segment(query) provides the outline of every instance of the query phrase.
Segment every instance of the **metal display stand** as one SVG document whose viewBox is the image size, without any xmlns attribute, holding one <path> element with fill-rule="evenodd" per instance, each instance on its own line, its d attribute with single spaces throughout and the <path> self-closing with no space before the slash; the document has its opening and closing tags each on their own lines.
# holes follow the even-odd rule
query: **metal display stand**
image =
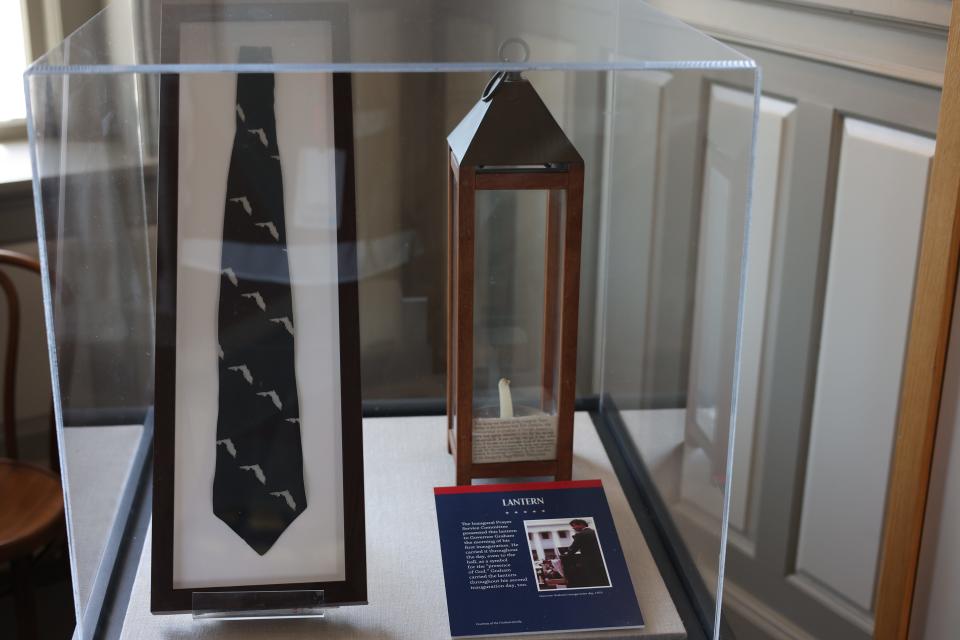
<svg viewBox="0 0 960 640">
<path fill-rule="evenodd" d="M 197 620 L 213 619 L 230 620 L 286 617 L 293 618 L 323 618 L 325 606 L 324 590 L 306 590 L 302 591 L 199 591 L 192 594 L 192 617 Z"/>
</svg>

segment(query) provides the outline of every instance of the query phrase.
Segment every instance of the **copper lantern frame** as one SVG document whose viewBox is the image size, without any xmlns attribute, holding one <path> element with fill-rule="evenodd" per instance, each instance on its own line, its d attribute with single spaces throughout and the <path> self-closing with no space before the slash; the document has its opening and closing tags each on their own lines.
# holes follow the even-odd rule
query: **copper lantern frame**
<svg viewBox="0 0 960 640">
<path fill-rule="evenodd" d="M 552 476 L 557 480 L 571 479 L 575 393 L 584 171 L 584 162 L 529 82 L 516 73 L 499 73 L 492 78 L 481 99 L 449 136 L 447 249 L 447 444 L 456 461 L 456 484 L 465 486 L 477 478 Z M 476 192 L 486 190 L 547 190 L 543 342 L 541 354 L 541 409 L 556 408 L 556 446 L 554 459 L 474 463 L 473 446 L 474 416 L 474 326 L 475 214 Z"/>
</svg>

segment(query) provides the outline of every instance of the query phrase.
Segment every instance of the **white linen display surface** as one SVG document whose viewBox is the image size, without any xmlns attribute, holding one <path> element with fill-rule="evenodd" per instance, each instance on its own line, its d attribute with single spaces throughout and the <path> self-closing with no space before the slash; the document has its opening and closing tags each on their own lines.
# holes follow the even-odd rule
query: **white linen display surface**
<svg viewBox="0 0 960 640">
<path fill-rule="evenodd" d="M 122 640 L 168 640 L 172 638 L 192 638 L 200 640 L 229 640 L 260 637 L 275 640 L 305 640 L 314 638 L 423 640 L 450 638 L 433 492 L 433 487 L 453 484 L 454 464 L 445 447 L 446 417 L 370 418 L 364 421 L 364 442 L 369 605 L 328 610 L 324 619 L 251 620 L 245 621 L 194 620 L 188 615 L 153 616 L 149 610 L 150 588 L 150 547 L 145 545 L 123 626 Z M 645 629 L 563 634 L 537 637 L 576 638 L 638 637 L 664 639 L 686 638 L 686 632 L 588 414 L 575 414 L 574 479 L 602 479 L 645 622 Z"/>
<path fill-rule="evenodd" d="M 118 517 L 120 509 L 123 492 L 130 482 L 133 464 L 144 430 L 143 425 L 113 425 L 109 426 L 69 426 L 64 429 L 62 443 L 67 461 L 67 486 L 85 488 L 70 491 L 70 517 L 75 547 L 71 553 L 77 564 L 73 570 L 77 597 L 81 610 L 85 611 L 96 580 L 105 578 L 99 575 L 111 530 Z"/>
</svg>

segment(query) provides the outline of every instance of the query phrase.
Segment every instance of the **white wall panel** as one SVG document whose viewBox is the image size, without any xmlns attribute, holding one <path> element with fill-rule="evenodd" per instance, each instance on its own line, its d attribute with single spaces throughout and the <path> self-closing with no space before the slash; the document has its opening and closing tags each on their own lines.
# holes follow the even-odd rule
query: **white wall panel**
<svg viewBox="0 0 960 640">
<path fill-rule="evenodd" d="M 747 165 L 741 156 L 744 130 L 741 122 L 746 114 L 749 123 L 753 98 L 743 92 L 716 85 L 710 88 L 697 263 L 696 297 L 694 305 L 688 420 L 693 434 L 705 444 L 712 443 L 711 450 L 706 452 L 716 476 L 725 466 L 725 459 L 732 370 L 733 344 L 740 265 L 744 201 L 737 184 L 745 184 Z M 722 458 L 713 452 L 722 452 Z"/>
<path fill-rule="evenodd" d="M 790 139 L 795 108 L 793 103 L 764 96 L 760 101 L 753 197 L 745 294 L 741 359 L 741 388 L 739 396 L 730 509 L 730 526 L 744 534 L 748 530 L 751 479 L 756 467 L 755 445 L 757 440 L 756 413 L 773 237 L 776 213 L 784 194 L 789 154 L 785 152 Z M 752 113 L 754 96 L 748 92 L 717 86 L 711 89 L 708 141 L 717 153 L 707 153 L 705 204 L 718 201 L 712 163 L 730 150 L 724 149 L 722 131 L 734 129 Z M 696 449 L 688 449 L 685 455 L 683 477 L 683 493 L 685 498 L 719 518 L 722 505 L 722 488 L 710 477 L 711 467 Z M 701 321 L 698 311 L 699 346 L 709 352 L 696 354 L 704 365 L 719 357 L 719 344 L 726 339 L 713 324 Z M 707 306 L 723 304 L 712 297 L 729 293 L 719 281 L 700 288 L 697 305 L 708 314 Z M 714 236 L 709 242 L 701 242 L 702 257 L 709 261 L 712 253 L 721 243 L 715 242 L 717 230 L 704 229 Z M 723 278 L 720 268 L 709 268 L 708 277 Z M 703 428 L 713 421 L 703 416 L 696 421 Z M 732 369 L 732 362 L 719 364 L 719 369 Z M 697 369 L 702 375 L 714 368 L 705 366 Z M 705 213 L 705 225 L 713 217 Z"/>
<path fill-rule="evenodd" d="M 717 526 L 723 507 L 723 490 L 722 475 L 725 469 L 733 358 L 732 338 L 736 313 L 743 217 L 739 210 L 735 185 L 746 180 L 745 164 L 738 160 L 738 149 L 742 142 L 738 137 L 743 131 L 736 122 L 752 112 L 753 96 L 743 92 L 716 85 L 710 87 L 697 263 L 697 276 L 692 337 L 690 383 L 687 410 L 687 445 L 684 449 L 681 488 L 681 499 L 713 517 L 707 526 Z"/>
<path fill-rule="evenodd" d="M 872 608 L 881 533 L 917 254 L 933 140 L 888 127 L 848 118 L 843 127 L 819 354 L 796 564 L 797 572 L 867 612 Z"/>
<path fill-rule="evenodd" d="M 796 106 L 792 103 L 763 96 L 760 102 L 752 207 L 751 212 L 741 345 L 741 374 L 734 448 L 734 461 L 730 503 L 730 526 L 747 534 L 749 513 L 751 479 L 759 465 L 756 452 L 760 433 L 756 421 L 771 263 L 773 236 L 777 213 L 787 189 L 789 154 L 785 152 L 790 142 Z M 753 99 L 750 94 L 742 94 L 743 98 Z"/>
<path fill-rule="evenodd" d="M 605 287 L 606 306 L 598 312 L 606 314 L 603 355 L 605 359 L 603 389 L 619 400 L 634 401 L 640 394 L 649 301 L 650 269 L 654 222 L 658 207 L 658 167 L 661 162 L 664 88 L 673 78 L 671 73 L 657 72 L 624 72 L 616 74 L 612 98 L 614 106 L 608 117 L 609 139 L 606 158 L 603 211 L 605 228 L 601 232 L 606 241 L 602 260 L 607 263 Z"/>
<path fill-rule="evenodd" d="M 892 9 L 892 1 L 850 0 L 813 0 L 818 3 L 837 5 L 835 11 L 809 5 L 806 1 L 780 2 L 745 0 L 651 0 L 653 6 L 732 44 L 754 46 L 802 58 L 932 86 L 942 86 L 946 45 L 945 27 L 950 4 L 944 0 L 939 8 L 933 6 L 938 0 L 913 2 L 911 8 Z M 889 13 L 887 18 L 842 15 L 846 10 L 843 4 L 875 7 L 872 12 L 880 14 Z M 933 28 L 904 28 L 903 21 L 926 23 Z"/>
<path fill-rule="evenodd" d="M 943 0 L 802 0 L 804 3 L 843 13 L 850 13 L 873 17 L 914 22 L 945 27 L 949 24 L 950 10 L 950 2 Z"/>
</svg>

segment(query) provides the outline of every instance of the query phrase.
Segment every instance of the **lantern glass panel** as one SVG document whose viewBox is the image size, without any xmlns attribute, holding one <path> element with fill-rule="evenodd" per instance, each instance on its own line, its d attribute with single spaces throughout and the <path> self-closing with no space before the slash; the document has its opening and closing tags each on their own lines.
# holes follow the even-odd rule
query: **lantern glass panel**
<svg viewBox="0 0 960 640">
<path fill-rule="evenodd" d="M 550 459 L 555 456 L 558 359 L 560 265 L 562 258 L 561 234 L 564 191 L 526 189 L 522 190 L 482 190 L 475 193 L 475 252 L 473 318 L 474 349 L 473 376 L 474 462 Z M 514 437 L 499 435 L 497 453 L 485 449 L 486 430 L 509 427 Z"/>
</svg>

